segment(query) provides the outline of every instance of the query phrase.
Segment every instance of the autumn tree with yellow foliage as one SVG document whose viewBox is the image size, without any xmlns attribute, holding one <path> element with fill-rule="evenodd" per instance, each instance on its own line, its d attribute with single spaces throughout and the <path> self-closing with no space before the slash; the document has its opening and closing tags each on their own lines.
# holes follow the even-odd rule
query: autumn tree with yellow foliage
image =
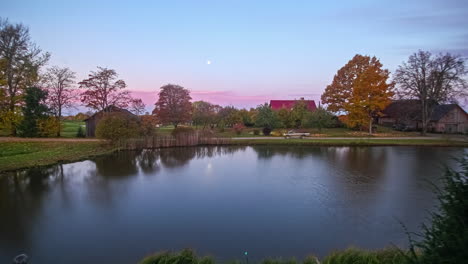
<svg viewBox="0 0 468 264">
<path fill-rule="evenodd" d="M 321 98 L 322 102 L 328 105 L 328 110 L 336 113 L 343 112 L 348 114 L 347 125 L 351 127 L 359 127 L 368 126 L 370 135 L 372 132 L 372 127 L 374 118 L 379 116 L 381 112 L 391 101 L 391 97 L 394 95 L 393 90 L 394 84 L 388 81 L 390 72 L 386 69 L 382 69 L 382 65 L 376 57 L 365 56 L 357 54 L 345 66 L 340 69 L 334 77 L 332 84 L 327 86 Z"/>
</svg>

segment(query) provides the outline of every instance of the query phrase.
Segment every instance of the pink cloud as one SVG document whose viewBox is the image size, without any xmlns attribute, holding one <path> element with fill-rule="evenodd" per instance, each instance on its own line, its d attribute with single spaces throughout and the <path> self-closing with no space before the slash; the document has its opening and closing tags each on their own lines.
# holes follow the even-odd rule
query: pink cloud
<svg viewBox="0 0 468 264">
<path fill-rule="evenodd" d="M 309 99 L 317 100 L 318 95 L 314 94 L 296 94 L 292 95 L 287 93 L 278 95 L 279 94 L 268 94 L 246 95 L 241 95 L 232 91 L 223 91 L 201 90 L 192 90 L 191 93 L 192 101 L 204 100 L 214 104 L 218 104 L 223 106 L 230 105 L 237 107 L 247 107 L 245 108 L 254 107 L 274 99 L 292 99 L 302 97 L 306 97 Z M 131 90 L 132 97 L 141 98 L 146 105 L 148 110 L 152 110 L 154 104 L 158 98 L 157 91 Z"/>
</svg>

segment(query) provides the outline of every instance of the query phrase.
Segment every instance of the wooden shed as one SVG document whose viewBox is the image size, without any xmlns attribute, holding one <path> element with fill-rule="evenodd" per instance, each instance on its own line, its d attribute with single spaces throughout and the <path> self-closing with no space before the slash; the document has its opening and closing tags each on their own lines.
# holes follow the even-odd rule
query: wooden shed
<svg viewBox="0 0 468 264">
<path fill-rule="evenodd" d="M 110 106 L 101 111 L 97 112 L 88 118 L 84 120 L 86 125 L 86 137 L 95 137 L 95 131 L 97 126 L 99 122 L 106 113 L 121 113 L 125 115 L 128 115 L 129 117 L 138 118 L 138 117 L 129 111 L 125 109 L 114 106 Z"/>
</svg>

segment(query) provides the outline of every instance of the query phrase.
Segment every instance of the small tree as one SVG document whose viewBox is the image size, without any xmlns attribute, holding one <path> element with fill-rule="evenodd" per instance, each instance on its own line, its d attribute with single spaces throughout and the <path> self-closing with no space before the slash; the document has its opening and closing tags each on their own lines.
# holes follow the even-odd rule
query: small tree
<svg viewBox="0 0 468 264">
<path fill-rule="evenodd" d="M 38 122 L 48 117 L 49 109 L 46 104 L 45 101 L 47 97 L 47 92 L 39 88 L 35 87 L 31 87 L 26 89 L 24 100 L 25 100 L 25 104 L 23 108 L 23 119 L 19 126 L 20 135 L 24 137 L 36 137 L 40 135 L 39 133 Z"/>
<path fill-rule="evenodd" d="M 277 115 L 282 127 L 285 128 L 292 128 L 294 123 L 293 116 L 292 118 L 291 111 L 285 108 L 281 108 L 281 109 L 277 111 Z"/>
<path fill-rule="evenodd" d="M 159 119 L 162 123 L 168 123 L 173 124 L 175 128 L 181 123 L 190 121 L 192 114 L 192 105 L 190 102 L 191 99 L 189 91 L 181 86 L 177 85 L 169 84 L 161 87 L 159 94 L 159 98 L 155 105 L 156 106 L 152 114 L 156 114 Z"/>
<path fill-rule="evenodd" d="M 47 100 L 52 112 L 55 116 L 58 121 L 60 121 L 62 117 L 62 111 L 63 109 L 72 107 L 72 102 L 75 95 L 72 91 L 73 85 L 74 85 L 75 73 L 68 68 L 62 68 L 55 66 L 48 69 L 46 73 L 43 77 L 43 85 L 45 89 L 48 93 L 48 98 Z M 56 126 L 57 130 L 55 135 L 60 136 L 60 126 Z"/>
<path fill-rule="evenodd" d="M 208 102 L 202 101 L 197 101 L 192 103 L 193 114 L 192 119 L 194 125 L 203 127 L 203 129 L 208 125 L 214 123 L 215 115 L 216 115 L 214 105 Z"/>
<path fill-rule="evenodd" d="M 241 109 L 240 111 L 239 109 L 239 114 L 242 120 L 242 124 L 243 122 L 244 126 L 246 126 L 250 127 L 254 125 L 253 121 L 253 117 L 251 112 L 245 109 Z"/>
<path fill-rule="evenodd" d="M 229 127 L 233 127 L 235 123 L 240 123 L 243 121 L 240 113 L 239 110 L 232 106 L 227 106 L 222 108 L 221 108 L 218 113 L 218 119 L 219 121 L 223 121 L 225 126 Z"/>
<path fill-rule="evenodd" d="M 130 102 L 130 111 L 136 115 L 138 116 L 141 115 L 146 111 L 145 107 L 146 107 L 142 100 L 143 99 L 139 99 L 133 98 Z"/>
<path fill-rule="evenodd" d="M 77 132 L 76 137 L 78 138 L 82 138 L 86 137 L 85 133 L 81 125 L 80 125 Z"/>
<path fill-rule="evenodd" d="M 304 119 L 309 111 L 308 111 L 306 102 L 303 100 L 298 100 L 294 105 L 292 110 L 291 111 L 291 117 L 292 125 L 296 128 L 302 127 Z"/>
<path fill-rule="evenodd" d="M 335 125 L 336 121 L 333 114 L 332 114 L 323 108 L 319 106 L 315 111 L 311 112 L 308 113 L 305 118 L 305 126 L 315 128 L 317 128 L 320 133 L 322 129 L 322 128 L 326 128 L 331 127 Z"/>
<path fill-rule="evenodd" d="M 276 114 L 270 107 L 266 102 L 265 104 L 257 106 L 257 116 L 255 121 L 255 125 L 258 127 L 263 127 L 263 131 L 264 135 L 269 135 L 273 129 L 277 127 L 279 123 L 279 122 L 278 118 Z"/>
</svg>

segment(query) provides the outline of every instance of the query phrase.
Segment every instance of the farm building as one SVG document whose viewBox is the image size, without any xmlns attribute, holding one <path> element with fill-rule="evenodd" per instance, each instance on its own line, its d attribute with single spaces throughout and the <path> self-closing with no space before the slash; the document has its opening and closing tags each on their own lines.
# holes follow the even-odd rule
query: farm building
<svg viewBox="0 0 468 264">
<path fill-rule="evenodd" d="M 304 101 L 306 104 L 309 111 L 313 111 L 317 109 L 316 105 L 314 100 L 304 100 L 304 98 L 299 99 L 301 100 L 270 100 L 270 105 L 271 109 L 275 110 L 279 110 L 283 108 L 291 110 L 297 102 Z"/>
<path fill-rule="evenodd" d="M 115 113 L 119 113 L 132 118 L 137 118 L 139 117 L 135 115 L 129 111 L 125 109 L 114 106 L 110 106 L 101 111 L 100 111 L 94 114 L 88 118 L 84 120 L 86 125 L 86 137 L 95 137 L 95 131 L 98 124 L 100 120 L 106 114 Z"/>
<path fill-rule="evenodd" d="M 436 105 L 430 115 L 430 120 L 428 126 L 428 132 L 447 133 L 468 133 L 468 115 L 463 108 L 456 104 L 446 104 L 442 105 Z M 417 100 L 398 100 L 393 102 L 383 110 L 383 116 L 379 117 L 378 124 L 386 126 L 391 126 L 399 124 L 407 126 L 408 129 L 413 130 L 419 130 L 422 128 L 421 113 L 421 103 Z"/>
</svg>

